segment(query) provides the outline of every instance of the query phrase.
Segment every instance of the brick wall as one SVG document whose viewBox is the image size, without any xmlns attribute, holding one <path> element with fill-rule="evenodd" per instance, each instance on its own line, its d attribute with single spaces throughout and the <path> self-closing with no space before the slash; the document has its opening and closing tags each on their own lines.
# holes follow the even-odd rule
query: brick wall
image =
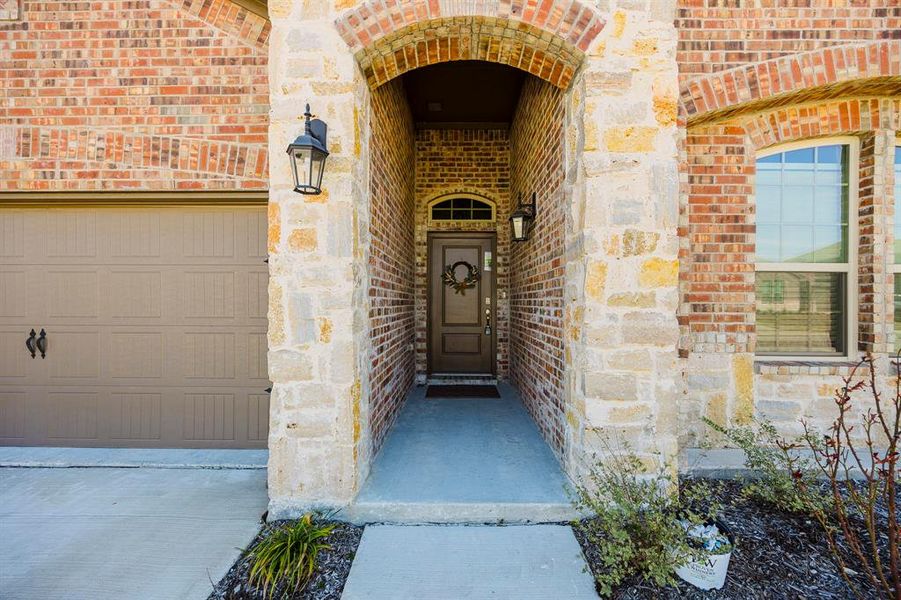
<svg viewBox="0 0 901 600">
<path fill-rule="evenodd" d="M 335 22 L 337 30 L 353 52 L 369 85 L 373 88 L 407 71 L 436 63 L 457 60 L 485 60 L 517 67 L 564 89 L 569 86 L 583 55 L 604 27 L 604 18 L 596 8 L 594 0 L 552 0 L 520 6 L 509 2 L 388 2 L 369 0 L 342 14 Z M 431 19 L 440 23 L 437 27 L 423 27 L 422 22 Z"/>
<path fill-rule="evenodd" d="M 538 207 L 533 231 L 529 241 L 515 243 L 511 249 L 510 274 L 510 377 L 519 390 L 526 406 L 554 451 L 562 456 L 564 440 L 564 393 L 563 384 L 564 354 L 563 343 L 565 212 L 563 188 L 563 123 L 563 92 L 539 79 L 529 78 L 524 83 L 511 131 L 511 207 L 521 197 L 528 200 L 535 191 Z"/>
<path fill-rule="evenodd" d="M 771 419 L 784 433 L 798 433 L 800 417 L 817 426 L 825 426 L 833 414 L 832 391 L 850 369 L 848 363 L 813 360 L 788 362 L 756 357 L 755 288 L 755 161 L 759 151 L 782 144 L 829 136 L 853 135 L 860 139 L 858 182 L 859 211 L 849 216 L 859 225 L 857 347 L 851 349 L 851 360 L 866 350 L 883 357 L 892 343 L 891 252 L 891 192 L 888 188 L 889 150 L 901 120 L 897 76 L 901 71 L 901 6 L 877 0 L 837 3 L 815 0 L 791 3 L 681 0 L 677 11 L 678 49 L 683 122 L 687 124 L 682 150 L 682 191 L 680 229 L 680 353 L 685 361 L 686 399 L 681 405 L 680 445 L 689 447 L 710 434 L 698 423 L 701 415 L 722 423 L 744 423 L 754 417 Z"/>
<path fill-rule="evenodd" d="M 102 4 L 75 1 L 47 2 L 22 1 L 9 21 L 0 21 L 0 79 L 5 84 L 0 109 L 0 190 L 195 189 L 266 189 L 268 178 L 267 151 L 268 95 L 267 59 L 270 22 L 228 1 L 113 0 Z"/>
<path fill-rule="evenodd" d="M 894 160 L 896 136 L 896 130 L 877 127 L 860 136 L 858 214 L 859 239 L 858 248 L 858 294 L 859 347 L 862 351 L 885 354 L 894 354 L 896 346 L 893 324 L 894 320 L 894 296 L 893 279 L 889 274 L 894 263 L 894 230 L 889 226 L 898 216 L 894 214 Z"/>
<path fill-rule="evenodd" d="M 510 171 L 509 166 L 510 149 L 508 132 L 502 129 L 482 130 L 429 129 L 416 131 L 416 231 L 415 235 L 416 329 L 416 371 L 420 379 L 425 379 L 427 368 L 427 283 L 428 231 L 454 230 L 459 231 L 496 231 L 497 237 L 495 266 L 497 305 L 495 313 L 497 342 L 497 376 L 504 378 L 508 372 L 509 309 L 508 304 L 509 251 L 510 247 L 508 217 Z M 460 192 L 473 193 L 484 197 L 496 203 L 496 224 L 482 225 L 463 222 L 429 225 L 428 203 L 437 197 Z"/>
<path fill-rule="evenodd" d="M 791 6 L 772 0 L 750 6 L 743 2 L 712 0 L 679 0 L 676 23 L 679 35 L 678 56 L 683 107 L 689 125 L 683 152 L 683 186 L 681 244 L 682 347 L 704 352 L 753 352 L 754 312 L 754 162 L 757 149 L 808 138 L 871 131 L 892 120 L 893 106 L 874 98 L 900 92 L 899 84 L 883 77 L 901 70 L 901 45 L 888 39 L 901 39 L 901 6 L 890 6 L 881 0 L 862 0 L 850 6 L 819 0 L 793 2 Z M 724 76 L 706 76 L 737 68 Z"/>
<path fill-rule="evenodd" d="M 371 356 L 369 415 L 373 455 L 380 447 L 385 435 L 394 421 L 413 382 L 414 374 L 414 288 L 413 284 L 414 232 L 414 135 L 412 119 L 401 80 L 397 79 L 372 91 L 370 119 L 370 225 L 369 285 Z"/>
<path fill-rule="evenodd" d="M 689 345 L 694 352 L 751 352 L 751 335 L 754 330 L 754 251 L 755 227 L 753 198 L 753 178 L 755 166 L 752 154 L 745 150 L 745 131 L 739 126 L 712 125 L 689 130 L 685 143 L 687 182 L 687 222 L 680 231 L 681 245 L 682 314 L 680 320 L 689 330 L 691 338 Z"/>
<path fill-rule="evenodd" d="M 679 38 L 677 57 L 681 79 L 684 83 L 700 74 L 715 72 L 823 47 L 893 38 L 901 40 L 901 6 L 889 0 L 856 0 L 852 2 L 835 2 L 831 0 L 764 0 L 756 2 L 741 0 L 679 0 L 676 21 Z"/>
<path fill-rule="evenodd" d="M 787 107 L 688 129 L 685 145 L 685 171 L 687 183 L 681 244 L 681 320 L 686 337 L 682 347 L 701 352 L 753 352 L 755 223 L 754 216 L 754 164 L 757 150 L 785 143 L 825 136 L 864 134 L 861 152 L 861 248 L 863 284 L 871 287 L 862 293 L 860 322 L 869 324 L 861 333 L 862 349 L 882 351 L 889 342 L 886 330 L 888 317 L 887 292 L 873 278 L 886 272 L 885 260 L 871 258 L 884 255 L 887 231 L 881 222 L 887 214 L 883 195 L 889 193 L 882 175 L 889 169 L 873 159 L 876 141 L 868 141 L 875 131 L 895 131 L 901 118 L 901 101 L 889 99 L 850 99 Z M 882 140 L 879 144 L 881 160 L 886 160 L 888 143 Z M 875 221 L 869 211 L 877 211 L 880 218 Z M 874 180 L 872 170 L 877 167 L 878 179 Z"/>
</svg>

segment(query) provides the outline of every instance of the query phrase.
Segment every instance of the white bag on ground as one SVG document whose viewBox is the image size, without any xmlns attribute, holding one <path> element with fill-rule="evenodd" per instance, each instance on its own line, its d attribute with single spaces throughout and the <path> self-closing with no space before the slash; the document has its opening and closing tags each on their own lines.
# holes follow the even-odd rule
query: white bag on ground
<svg viewBox="0 0 901 600">
<path fill-rule="evenodd" d="M 706 549 L 712 553 L 705 559 L 698 561 L 692 561 L 675 570 L 676 574 L 685 581 L 703 590 L 721 589 L 724 585 L 734 543 L 733 537 L 726 527 L 718 522 L 714 522 L 703 526 L 687 527 L 687 535 L 702 543 Z"/>
</svg>

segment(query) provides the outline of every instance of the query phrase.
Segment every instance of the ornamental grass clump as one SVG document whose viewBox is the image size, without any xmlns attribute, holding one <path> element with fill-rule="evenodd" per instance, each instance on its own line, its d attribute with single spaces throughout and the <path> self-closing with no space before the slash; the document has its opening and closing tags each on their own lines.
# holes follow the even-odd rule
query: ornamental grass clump
<svg viewBox="0 0 901 600">
<path fill-rule="evenodd" d="M 573 524 L 596 551 L 603 568 L 595 577 L 599 591 L 606 596 L 612 594 L 615 587 L 628 578 L 636 576 L 661 587 L 676 584 L 674 570 L 692 561 L 705 559 L 709 553 L 690 540 L 685 530 L 713 521 L 720 507 L 710 500 L 715 496 L 710 486 L 702 482 L 679 491 L 672 472 L 663 465 L 652 473 L 626 443 L 621 443 L 616 451 L 609 439 L 604 436 L 601 441 L 602 452 L 590 466 L 585 486 L 578 487 L 576 505 L 582 511 L 596 516 Z"/>
<path fill-rule="evenodd" d="M 273 532 L 249 550 L 251 564 L 248 581 L 252 586 L 262 589 L 264 597 L 271 598 L 280 587 L 287 593 L 297 593 L 303 590 L 312 578 L 316 568 L 318 553 L 331 548 L 325 541 L 334 529 L 336 524 L 318 524 L 311 513 L 307 513 L 300 520 L 277 527 Z"/>
</svg>

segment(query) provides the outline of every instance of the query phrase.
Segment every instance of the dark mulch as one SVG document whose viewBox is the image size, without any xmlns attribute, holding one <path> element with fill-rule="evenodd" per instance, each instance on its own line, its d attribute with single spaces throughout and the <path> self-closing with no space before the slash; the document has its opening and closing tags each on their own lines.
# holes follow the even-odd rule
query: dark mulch
<svg viewBox="0 0 901 600">
<path fill-rule="evenodd" d="M 426 391 L 426 398 L 500 398 L 500 394 L 495 385 L 429 385 Z"/>
<path fill-rule="evenodd" d="M 283 590 L 277 590 L 273 598 L 296 600 L 339 600 L 363 532 L 363 527 L 339 522 L 327 540 L 332 549 L 321 552 L 318 557 L 318 566 L 313 578 L 305 589 L 301 593 L 284 595 Z M 250 566 L 250 561 L 245 554 L 237 561 L 223 578 L 215 587 L 207 600 L 263 600 L 265 597 L 259 589 L 252 588 L 247 582 Z M 285 522 L 272 522 L 264 526 L 249 547 L 251 549 L 275 528 Z"/>
<path fill-rule="evenodd" d="M 736 538 L 736 545 L 731 558 L 726 583 L 722 590 L 702 591 L 682 581 L 677 588 L 661 589 L 638 578 L 631 579 L 618 587 L 612 597 L 619 600 L 634 599 L 705 599 L 732 600 L 775 599 L 844 600 L 854 597 L 837 570 L 824 536 L 815 520 L 778 511 L 740 497 L 740 484 L 732 481 L 723 482 L 719 495 L 724 507 L 722 519 Z M 603 568 L 596 552 L 587 544 L 581 531 L 574 529 L 591 569 L 595 572 Z M 862 576 L 853 578 L 858 582 L 858 591 L 869 589 Z"/>
</svg>

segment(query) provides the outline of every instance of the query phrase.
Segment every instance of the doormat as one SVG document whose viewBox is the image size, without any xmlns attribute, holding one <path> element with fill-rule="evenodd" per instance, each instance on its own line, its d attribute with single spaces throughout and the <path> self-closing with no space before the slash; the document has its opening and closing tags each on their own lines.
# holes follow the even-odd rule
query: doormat
<svg viewBox="0 0 901 600">
<path fill-rule="evenodd" d="M 495 385 L 428 385 L 426 393 L 426 398 L 499 398 L 501 397 Z"/>
</svg>

